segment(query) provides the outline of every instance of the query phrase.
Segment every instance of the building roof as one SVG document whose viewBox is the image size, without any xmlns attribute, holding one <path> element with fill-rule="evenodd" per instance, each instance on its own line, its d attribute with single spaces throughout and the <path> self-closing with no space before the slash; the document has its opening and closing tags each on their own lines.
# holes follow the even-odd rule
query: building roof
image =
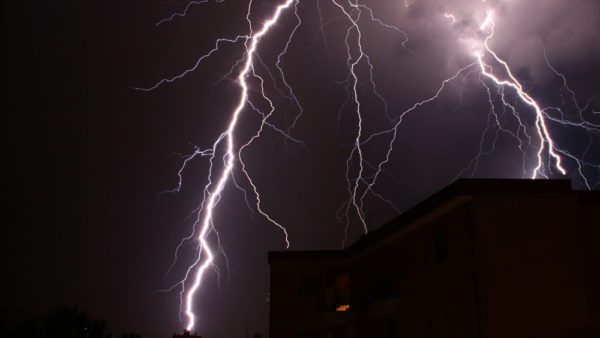
<svg viewBox="0 0 600 338">
<path fill-rule="evenodd" d="M 335 259 L 344 259 L 378 242 L 397 230 L 414 221 L 428 214 L 443 205 L 461 197 L 515 195 L 563 193 L 572 191 L 570 180 L 555 179 L 549 180 L 515 179 L 459 179 L 406 211 L 396 218 L 377 229 L 364 236 L 356 242 L 342 250 L 304 251 L 277 251 L 269 252 L 268 257 L 269 264 L 279 261 Z M 597 196 L 599 192 L 587 192 L 586 195 L 592 194 Z"/>
</svg>

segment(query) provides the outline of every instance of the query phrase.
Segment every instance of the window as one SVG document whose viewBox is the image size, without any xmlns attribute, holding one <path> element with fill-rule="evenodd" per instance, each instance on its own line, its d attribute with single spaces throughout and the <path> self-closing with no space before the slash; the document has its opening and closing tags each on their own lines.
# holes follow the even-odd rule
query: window
<svg viewBox="0 0 600 338">
<path fill-rule="evenodd" d="M 317 275 L 311 275 L 306 275 L 301 277 L 298 283 L 298 297 L 302 298 L 316 297 L 319 293 L 319 279 Z"/>
<path fill-rule="evenodd" d="M 349 273 L 344 269 L 336 268 L 338 269 L 331 269 L 327 275 L 327 283 L 323 293 L 324 297 L 324 310 L 329 311 L 345 312 L 350 309 L 350 305 L 349 301 L 350 297 L 350 286 Z"/>
<path fill-rule="evenodd" d="M 447 237 L 445 232 L 441 230 L 437 230 L 435 234 L 435 249 L 436 257 L 438 261 L 443 261 L 447 259 L 448 252 Z"/>
<path fill-rule="evenodd" d="M 385 337 L 388 338 L 394 338 L 397 336 L 396 327 L 396 322 L 391 320 L 389 320 L 386 322 L 385 331 Z"/>
<path fill-rule="evenodd" d="M 423 325 L 423 329 L 424 337 L 427 338 L 434 338 L 434 322 L 431 316 L 427 315 L 424 319 Z"/>
<path fill-rule="evenodd" d="M 349 308 L 349 300 L 350 296 L 349 283 L 350 283 L 349 278 L 349 274 L 346 272 L 338 274 L 335 278 L 335 296 L 336 310 L 339 309 L 342 311 L 347 311 Z"/>
<path fill-rule="evenodd" d="M 408 277 L 408 256 L 406 248 L 402 247 L 401 247 L 397 249 L 396 254 L 396 270 L 397 276 L 401 278 L 405 278 Z"/>
<path fill-rule="evenodd" d="M 371 300 L 374 301 L 385 298 L 392 297 L 394 293 L 393 282 L 393 270 L 392 261 L 390 255 L 387 254 L 381 255 L 374 259 L 370 263 L 370 282 Z"/>
<path fill-rule="evenodd" d="M 421 240 L 421 247 L 423 263 L 423 268 L 426 269 L 429 267 L 430 261 L 430 243 L 428 242 L 428 238 L 424 237 Z"/>
</svg>

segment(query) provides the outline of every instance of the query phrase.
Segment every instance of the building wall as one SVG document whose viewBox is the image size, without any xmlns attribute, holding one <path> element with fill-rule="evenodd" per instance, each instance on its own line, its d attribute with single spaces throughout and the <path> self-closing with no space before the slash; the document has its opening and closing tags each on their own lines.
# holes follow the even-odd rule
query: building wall
<svg viewBox="0 0 600 338">
<path fill-rule="evenodd" d="M 452 197 L 411 221 L 399 219 L 385 226 L 395 230 L 373 241 L 361 240 L 364 245 L 352 248 L 334 259 L 309 255 L 310 259 L 286 259 L 284 254 L 271 262 L 271 338 L 303 337 L 308 338 L 368 337 L 373 338 L 403 337 L 420 338 L 506 338 L 585 338 L 600 337 L 600 226 L 597 220 L 600 203 L 599 194 L 584 194 L 565 190 L 537 192 L 464 195 Z M 345 312 L 337 312 L 336 307 L 346 302 L 351 307 Z M 347 273 L 349 283 L 336 283 L 336 278 Z M 339 289 L 349 289 L 349 299 Z"/>
<path fill-rule="evenodd" d="M 573 337 L 573 332 L 584 330 L 592 324 L 586 298 L 585 268 L 583 251 L 586 232 L 585 225 L 577 220 L 581 210 L 575 193 L 559 194 L 499 196 L 482 197 L 473 201 L 472 207 L 475 223 L 475 240 L 477 263 L 477 274 L 483 336 L 487 338 L 504 337 L 547 337 Z"/>
<path fill-rule="evenodd" d="M 335 314 L 335 277 L 340 273 L 346 271 L 344 262 L 320 260 L 321 261 L 296 261 L 279 263 L 275 262 L 271 264 L 271 296 L 270 337 L 326 338 L 331 330 L 326 319 L 329 312 Z M 335 321 L 344 320 L 348 314 L 344 313 L 331 320 Z"/>
<path fill-rule="evenodd" d="M 585 268 L 584 272 L 587 301 L 591 323 L 588 331 L 592 333 L 586 335 L 589 337 L 600 337 L 600 238 L 600 223 L 599 219 L 600 201 L 600 194 L 588 192 L 584 192 L 579 194 L 579 204 L 581 208 L 577 215 L 577 222 L 585 227 L 585 236 L 582 247 L 584 251 L 584 264 Z"/>
<path fill-rule="evenodd" d="M 477 329 L 473 275 L 472 247 L 470 237 L 470 214 L 466 204 L 462 204 L 414 227 L 409 231 L 394 239 L 367 251 L 350 262 L 351 304 L 357 318 L 356 327 L 357 337 L 476 337 Z"/>
</svg>

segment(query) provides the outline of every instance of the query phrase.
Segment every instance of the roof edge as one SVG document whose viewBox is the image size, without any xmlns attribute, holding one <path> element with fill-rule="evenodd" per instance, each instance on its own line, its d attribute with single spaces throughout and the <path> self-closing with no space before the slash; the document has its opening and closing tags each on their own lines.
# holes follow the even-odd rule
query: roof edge
<svg viewBox="0 0 600 338">
<path fill-rule="evenodd" d="M 366 235 L 342 250 L 296 251 L 272 251 L 268 253 L 268 264 L 278 261 L 296 261 L 320 259 L 343 259 L 352 256 L 371 244 L 380 240 L 392 232 L 419 218 L 438 207 L 456 197 L 467 196 L 503 195 L 518 194 L 560 193 L 573 191 L 570 180 L 566 179 L 464 179 L 460 178 L 437 192 L 413 206 L 405 212 Z"/>
</svg>

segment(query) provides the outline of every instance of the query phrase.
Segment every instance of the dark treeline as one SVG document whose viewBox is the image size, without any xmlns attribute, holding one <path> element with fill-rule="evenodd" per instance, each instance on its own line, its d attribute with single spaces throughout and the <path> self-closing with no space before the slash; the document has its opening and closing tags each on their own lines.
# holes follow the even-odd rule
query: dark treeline
<svg viewBox="0 0 600 338">
<path fill-rule="evenodd" d="M 139 335 L 126 333 L 119 336 L 111 334 L 107 328 L 107 322 L 90 317 L 86 312 L 76 307 L 66 306 L 62 306 L 57 308 L 51 309 L 40 315 L 36 315 L 17 324 L 7 325 L 5 324 L 0 326 L 0 337 L 27 338 L 112 338 L 116 337 L 125 338 L 141 338 Z"/>
</svg>

